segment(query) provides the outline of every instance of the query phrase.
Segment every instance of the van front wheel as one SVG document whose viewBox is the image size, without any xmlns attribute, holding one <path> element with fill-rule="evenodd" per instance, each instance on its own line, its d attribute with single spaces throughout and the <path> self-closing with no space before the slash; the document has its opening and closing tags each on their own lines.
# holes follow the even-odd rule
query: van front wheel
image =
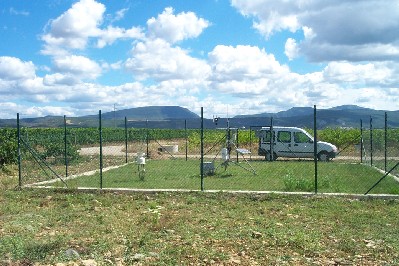
<svg viewBox="0 0 399 266">
<path fill-rule="evenodd" d="M 318 155 L 318 160 L 324 162 L 326 162 L 330 160 L 331 159 L 328 153 L 324 151 L 321 151 Z"/>
<path fill-rule="evenodd" d="M 268 161 L 275 161 L 277 158 L 277 156 L 274 152 L 272 157 L 270 152 L 267 152 L 265 156 L 265 160 Z"/>
</svg>

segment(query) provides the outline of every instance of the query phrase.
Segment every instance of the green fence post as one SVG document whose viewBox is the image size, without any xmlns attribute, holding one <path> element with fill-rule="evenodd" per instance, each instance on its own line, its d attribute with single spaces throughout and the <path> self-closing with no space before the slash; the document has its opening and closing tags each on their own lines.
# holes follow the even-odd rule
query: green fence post
<svg viewBox="0 0 399 266">
<path fill-rule="evenodd" d="M 273 117 L 271 117 L 270 120 L 270 162 L 273 162 L 274 160 L 274 148 L 275 138 L 273 128 Z"/>
<path fill-rule="evenodd" d="M 203 112 L 203 107 L 201 107 L 201 143 L 201 159 L 200 166 L 201 184 L 201 191 L 204 191 L 204 173 L 203 169 L 204 165 L 204 129 Z"/>
<path fill-rule="evenodd" d="M 65 168 L 65 177 L 68 177 L 68 165 L 67 148 L 67 128 L 66 119 L 66 115 L 64 115 L 64 152 Z"/>
<path fill-rule="evenodd" d="M 125 115 L 124 125 L 125 123 L 125 163 L 128 163 L 128 138 L 127 123 L 127 118 Z"/>
<path fill-rule="evenodd" d="M 384 171 L 387 172 L 387 112 L 385 112 L 385 116 L 384 133 Z"/>
<path fill-rule="evenodd" d="M 249 136 L 250 150 L 249 159 L 251 162 L 252 158 L 252 126 L 250 126 Z"/>
<path fill-rule="evenodd" d="M 237 126 L 236 135 L 236 147 L 238 150 L 239 146 L 239 129 Z M 237 151 L 236 153 L 236 161 L 238 164 L 239 160 L 239 155 Z"/>
<path fill-rule="evenodd" d="M 146 157 L 149 158 L 149 133 L 148 122 L 148 118 L 146 121 Z"/>
<path fill-rule="evenodd" d="M 363 153 L 364 145 L 363 130 L 363 126 L 362 119 L 360 119 L 360 133 L 361 137 L 360 150 L 360 162 L 363 163 L 363 155 L 364 157 Z"/>
<path fill-rule="evenodd" d="M 19 113 L 17 113 L 17 151 L 18 169 L 18 185 L 20 189 L 22 186 L 22 177 L 21 160 L 21 152 L 20 145 L 21 141 L 20 132 L 20 120 Z"/>
<path fill-rule="evenodd" d="M 318 192 L 318 167 L 317 148 L 317 112 L 316 105 L 314 105 L 314 164 L 315 170 L 314 168 L 315 182 L 315 194 L 319 193 Z"/>
<path fill-rule="evenodd" d="M 373 131 L 372 118 L 370 115 L 370 164 L 372 167 L 373 163 Z"/>
<path fill-rule="evenodd" d="M 99 132 L 100 150 L 100 189 L 104 188 L 103 187 L 103 178 L 102 174 L 103 166 L 103 159 L 102 142 L 102 123 L 101 110 L 99 110 Z"/>
<path fill-rule="evenodd" d="M 188 159 L 188 137 L 187 124 L 187 120 L 185 120 L 185 158 L 187 162 Z"/>
</svg>

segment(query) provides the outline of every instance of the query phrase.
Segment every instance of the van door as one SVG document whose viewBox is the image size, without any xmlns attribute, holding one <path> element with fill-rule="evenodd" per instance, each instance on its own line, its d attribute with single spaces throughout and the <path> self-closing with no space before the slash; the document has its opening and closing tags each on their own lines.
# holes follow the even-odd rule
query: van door
<svg viewBox="0 0 399 266">
<path fill-rule="evenodd" d="M 280 157 L 295 157 L 291 148 L 292 144 L 292 132 L 288 130 L 282 130 L 277 132 L 277 139 L 274 148 L 275 153 Z"/>
<path fill-rule="evenodd" d="M 314 151 L 314 147 L 313 140 L 309 138 L 306 134 L 300 131 L 294 131 L 293 134 L 291 149 L 296 155 L 296 157 L 308 158 L 313 157 Z"/>
</svg>

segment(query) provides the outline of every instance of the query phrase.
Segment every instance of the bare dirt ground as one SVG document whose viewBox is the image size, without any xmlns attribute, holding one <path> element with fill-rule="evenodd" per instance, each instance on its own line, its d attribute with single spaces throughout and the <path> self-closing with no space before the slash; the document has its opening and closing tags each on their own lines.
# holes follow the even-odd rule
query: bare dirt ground
<svg viewBox="0 0 399 266">
<path fill-rule="evenodd" d="M 112 145 L 108 146 L 104 146 L 102 147 L 102 151 L 104 156 L 125 156 L 125 146 L 123 145 Z M 81 155 L 89 156 L 92 155 L 98 155 L 100 152 L 100 147 L 87 147 L 79 149 L 79 153 Z M 349 156 L 341 155 L 337 157 L 333 160 L 343 160 L 360 161 L 360 158 L 356 156 Z M 255 154 L 250 155 L 248 154 L 244 157 L 248 159 L 250 158 L 258 160 L 264 158 L 263 156 L 253 155 Z M 133 152 L 128 149 L 128 156 L 136 156 L 138 152 Z M 192 158 L 196 158 L 200 156 L 199 154 L 189 154 L 188 157 Z M 185 154 L 179 153 L 177 154 L 173 154 L 174 157 L 178 157 L 185 156 Z M 214 157 L 214 155 L 209 155 L 211 156 L 205 156 L 208 157 Z M 382 159 L 384 158 L 379 158 Z"/>
<path fill-rule="evenodd" d="M 120 156 L 125 156 L 124 146 L 118 145 L 115 145 L 111 146 L 103 146 L 102 149 L 103 155 Z M 88 156 L 89 155 L 98 155 L 100 152 L 100 147 L 85 147 L 87 148 L 82 148 L 79 150 L 79 154 Z"/>
</svg>

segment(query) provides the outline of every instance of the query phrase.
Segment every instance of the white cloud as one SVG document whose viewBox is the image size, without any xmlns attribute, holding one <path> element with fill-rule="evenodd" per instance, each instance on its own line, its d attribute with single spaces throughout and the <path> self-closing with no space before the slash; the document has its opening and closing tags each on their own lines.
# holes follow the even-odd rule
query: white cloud
<svg viewBox="0 0 399 266">
<path fill-rule="evenodd" d="M 56 19 L 49 21 L 48 26 L 48 33 L 43 35 L 42 39 L 45 43 L 42 53 L 49 55 L 66 55 L 67 51 L 76 49 L 81 50 L 86 49 L 91 38 L 97 38 L 97 48 L 102 48 L 113 43 L 118 39 L 127 39 L 142 38 L 143 36 L 140 28 L 133 27 L 129 29 L 125 29 L 117 27 L 109 26 L 103 29 L 101 27 L 104 21 L 104 14 L 106 9 L 104 5 L 94 0 L 82 0 L 72 5 L 72 7 Z M 126 10 L 122 9 L 117 14 L 115 19 L 122 19 Z"/>
<path fill-rule="evenodd" d="M 79 83 L 79 79 L 72 75 L 66 75 L 59 73 L 54 73 L 56 74 L 45 75 L 43 79 L 43 84 L 47 86 L 67 85 L 70 86 L 74 85 L 78 83 Z"/>
<path fill-rule="evenodd" d="M 102 22 L 105 9 L 104 5 L 93 0 L 81 0 L 73 5 L 69 10 L 54 20 L 50 21 L 49 28 L 50 26 L 50 32 L 42 37 L 46 44 L 48 46 L 44 51 L 49 51 L 48 47 L 55 47 L 63 47 L 67 49 L 83 49 L 86 47 L 89 37 L 97 36 L 101 33 L 98 27 Z"/>
<path fill-rule="evenodd" d="M 243 15 L 255 18 L 253 26 L 256 29 L 267 38 L 271 36 L 275 31 L 288 30 L 294 32 L 300 28 L 300 25 L 298 21 L 298 13 L 297 13 L 304 1 L 291 0 L 285 1 L 263 0 L 253 0 L 249 1 L 243 0 L 232 0 L 232 5 L 238 9 Z"/>
<path fill-rule="evenodd" d="M 18 10 L 12 7 L 9 10 L 10 14 L 15 15 L 29 16 L 31 14 L 27 11 L 23 10 Z"/>
<path fill-rule="evenodd" d="M 374 84 L 379 83 L 380 85 L 384 85 L 386 80 L 391 80 L 392 73 L 391 69 L 384 64 L 375 64 L 371 63 L 359 64 L 352 64 L 348 62 L 330 62 L 326 67 L 323 72 L 324 78 L 328 81 L 332 83 L 349 83 L 363 85 L 364 83 L 369 84 Z"/>
<path fill-rule="evenodd" d="M 288 72 L 288 67 L 280 65 L 272 54 L 267 54 L 264 49 L 260 49 L 254 46 L 249 46 L 239 45 L 235 47 L 230 46 L 218 45 L 209 54 L 209 63 L 212 67 L 212 79 L 218 81 L 218 82 L 228 80 L 248 80 L 262 78 L 268 78 Z"/>
<path fill-rule="evenodd" d="M 120 20 L 124 18 L 127 11 L 128 13 L 129 9 L 130 8 L 124 8 L 119 10 L 115 13 L 115 17 L 112 20 L 112 22 L 115 22 Z"/>
<path fill-rule="evenodd" d="M 132 52 L 132 57 L 127 60 L 125 65 L 126 69 L 134 73 L 136 78 L 143 80 L 149 78 L 154 79 L 159 81 L 171 79 L 184 79 L 186 80 L 199 78 L 204 79 L 209 75 L 210 68 L 204 61 L 190 56 L 188 52 L 179 47 L 173 47 L 167 42 L 161 39 L 156 39 L 137 43 Z"/>
<path fill-rule="evenodd" d="M 6 56 L 1 56 L 0 59 L 0 79 L 7 80 L 15 80 L 30 79 L 35 77 L 35 68 L 34 64 L 30 61 L 28 62 L 24 62 L 18 58 Z"/>
<path fill-rule="evenodd" d="M 4 104 L 0 104 L 0 114 L 14 117 L 16 112 L 22 112 L 34 117 L 50 114 L 69 115 L 96 114 L 98 110 L 111 111 L 115 103 L 121 109 L 152 105 L 180 105 L 198 113 L 202 105 L 208 117 L 215 114 L 232 116 L 245 113 L 273 112 L 297 106 L 311 106 L 315 104 L 320 108 L 357 103 L 365 107 L 399 109 L 399 65 L 395 57 L 399 52 L 397 35 L 393 33 L 397 23 L 392 14 L 397 11 L 388 11 L 382 20 L 370 19 L 364 26 L 356 27 L 365 20 L 356 14 L 349 19 L 351 7 L 362 15 L 376 15 L 386 7 L 376 2 L 376 10 L 366 10 L 371 0 L 364 0 L 365 8 L 356 1 L 339 2 L 299 0 L 275 1 L 258 0 L 246 1 L 236 0 L 232 2 L 244 15 L 254 17 L 254 27 L 267 38 L 279 31 L 302 31 L 304 40 L 295 39 L 291 33 L 285 44 L 285 55 L 291 60 L 303 55 L 314 61 L 329 61 L 322 70 L 305 74 L 293 73 L 288 66 L 278 62 L 272 53 L 256 46 L 244 45 L 231 46 L 220 44 L 201 59 L 194 56 L 178 42 L 197 37 L 211 24 L 192 12 L 183 12 L 176 14 L 172 8 L 167 8 L 160 14 L 147 21 L 148 30 L 137 27 L 124 28 L 105 24 L 124 18 L 128 9 L 120 9 L 113 18 L 105 17 L 105 6 L 93 0 L 81 0 L 59 17 L 49 22 L 46 34 L 42 36 L 45 46 L 43 52 L 51 56 L 52 67 L 38 67 L 37 73 L 46 71 L 44 75 L 36 74 L 36 67 L 32 62 L 6 56 L 0 57 L 0 93 Z M 130 59 L 116 58 L 113 63 L 104 59 L 93 60 L 91 56 L 96 54 L 91 48 L 103 48 L 125 39 L 133 40 Z M 128 70 L 133 77 L 133 82 L 112 86 L 101 85 L 97 78 L 106 70 Z M 368 61 L 354 63 L 350 61 L 379 60 L 385 59 L 391 61 Z M 386 30 L 386 35 L 382 36 L 380 30 Z"/>
<path fill-rule="evenodd" d="M 299 50 L 297 46 L 296 40 L 292 38 L 288 38 L 285 44 L 285 55 L 289 58 L 287 59 L 292 60 L 298 56 Z"/>
<path fill-rule="evenodd" d="M 246 1 L 242 0 L 232 0 L 232 5 L 238 9 L 241 13 L 254 19 L 254 27 L 267 38 L 276 32 L 284 30 L 295 31 L 302 30 L 306 39 L 298 44 L 299 51 L 313 61 L 327 61 L 342 60 L 355 61 L 378 60 L 399 60 L 399 19 L 399 6 L 397 1 L 377 1 L 373 0 L 355 1 L 330 1 L 316 0 L 312 1 L 304 0 L 300 1 L 290 0 L 285 1 L 263 0 Z"/>
<path fill-rule="evenodd" d="M 285 66 L 276 61 L 273 55 L 269 54 L 257 47 L 245 46 L 232 47 L 219 45 L 209 55 L 209 63 L 212 67 L 211 83 L 209 89 L 214 92 L 214 97 L 223 98 L 234 106 L 240 106 L 244 102 L 259 102 L 263 109 L 274 110 L 282 110 L 297 106 L 311 106 L 315 104 L 324 108 L 345 104 L 352 104 L 360 101 L 362 106 L 370 106 L 374 103 L 381 109 L 386 108 L 386 104 L 379 100 L 363 96 L 363 89 L 366 96 L 371 89 L 374 93 L 379 92 L 379 98 L 391 103 L 390 109 L 399 107 L 397 103 L 393 104 L 397 98 L 388 96 L 393 91 L 386 88 L 399 85 L 399 65 L 391 62 L 380 62 L 357 64 L 346 62 L 331 62 L 321 71 L 302 75 L 292 72 Z"/>
<path fill-rule="evenodd" d="M 97 46 L 98 48 L 102 48 L 106 46 L 107 45 L 111 45 L 118 39 L 142 39 L 144 36 L 141 29 L 136 27 L 133 27 L 129 29 L 125 29 L 117 27 L 109 26 L 106 29 L 101 31 L 99 35 L 99 38 L 97 42 Z"/>
<path fill-rule="evenodd" d="M 55 68 L 58 72 L 70 74 L 78 78 L 86 79 L 94 79 L 98 77 L 101 73 L 101 67 L 95 62 L 84 56 L 70 55 L 71 56 L 60 57 L 56 57 L 53 61 Z"/>
<path fill-rule="evenodd" d="M 209 22 L 204 19 L 197 17 L 195 13 L 191 12 L 182 12 L 176 15 L 173 14 L 174 10 L 170 7 L 168 7 L 156 18 L 152 18 L 147 21 L 148 35 L 152 38 L 160 38 L 172 43 L 184 40 L 189 38 L 193 38 L 197 37 L 201 34 L 203 30 L 209 26 Z"/>
</svg>

